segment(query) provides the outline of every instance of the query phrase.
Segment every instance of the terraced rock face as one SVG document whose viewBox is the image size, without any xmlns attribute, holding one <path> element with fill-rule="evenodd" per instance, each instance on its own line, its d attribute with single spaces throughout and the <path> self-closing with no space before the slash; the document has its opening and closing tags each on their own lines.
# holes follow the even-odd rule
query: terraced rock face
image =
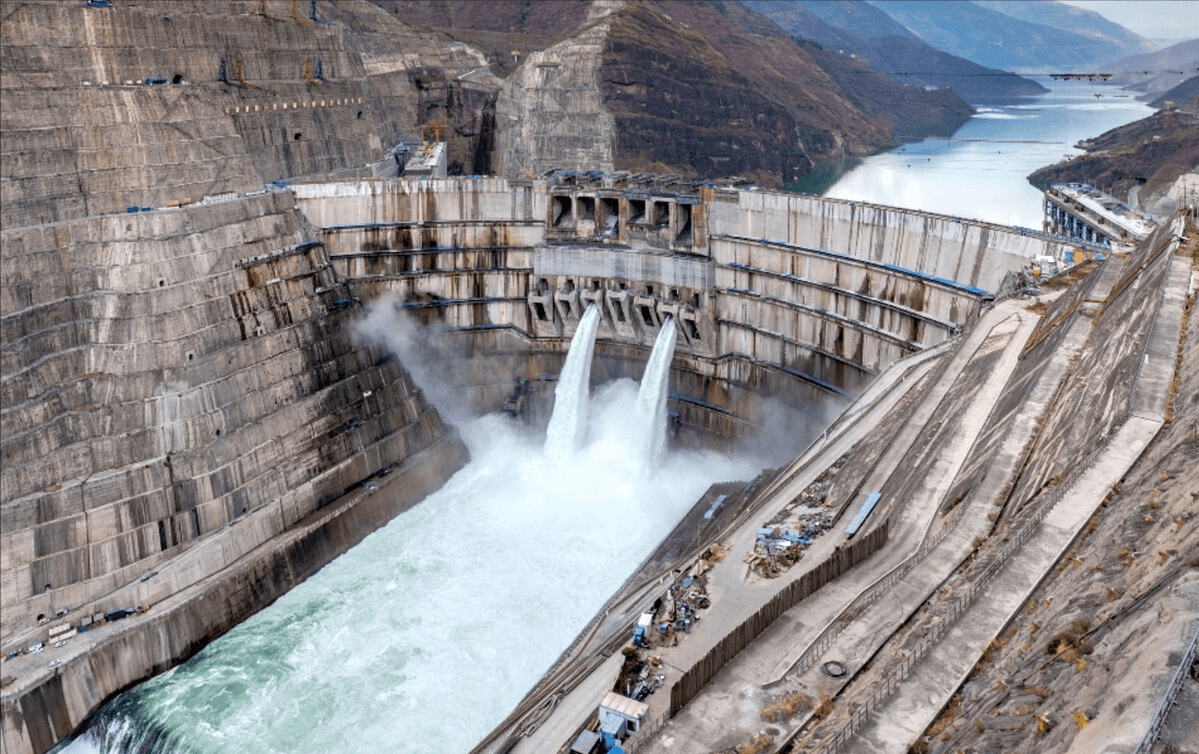
<svg viewBox="0 0 1199 754">
<path fill-rule="evenodd" d="M 925 735 L 928 752 L 950 754 L 964 747 L 987 751 L 1085 752 L 1134 750 L 1196 632 L 1195 606 L 1199 587 L 1199 560 L 1195 556 L 1199 530 L 1195 520 L 1199 493 L 1199 352 L 1195 337 L 1199 317 L 1192 298 L 1184 316 L 1182 341 L 1177 344 L 1176 369 L 1164 426 L 1132 468 L 1112 488 L 1082 532 L 995 643 Z M 1180 696 L 1153 751 L 1194 751 L 1199 741 L 1194 724 L 1194 706 Z M 1199 262 L 1194 230 L 1172 261 L 1175 272 L 1194 271 Z M 1184 693 L 1195 694 L 1195 669 L 1192 665 Z"/>
<path fill-rule="evenodd" d="M 322 23 L 290 17 L 288 2 L 199 3 L 175 1 L 92 9 L 82 3 L 30 2 L 12 6 L 3 26 L 4 98 L 0 217 L 7 228 L 125 210 L 129 206 L 157 206 L 225 192 L 256 189 L 270 181 L 339 171 L 382 159 L 386 150 L 434 119 L 446 122 L 451 167 L 466 173 L 477 167 L 474 156 L 489 151 L 488 109 L 499 86 L 480 53 L 466 45 L 408 25 L 367 2 L 321 4 Z"/>
<path fill-rule="evenodd" d="M 5 232 L 3 388 L 3 544 L 5 552 L 3 630 L 6 643 L 60 609 L 99 608 L 112 592 L 215 533 L 260 511 L 270 511 L 267 529 L 277 534 L 378 471 L 441 441 L 448 431 L 398 363 L 382 361 L 377 350 L 354 341 L 347 326 L 354 311 L 322 248 L 301 246 L 307 233 L 285 194 L 137 216 L 113 216 Z M 173 587 L 180 588 L 229 564 L 220 558 Z"/>
<path fill-rule="evenodd" d="M 950 132 L 967 119 L 971 109 L 951 91 L 902 86 L 863 61 L 806 48 L 772 22 L 735 2 L 621 2 L 617 0 L 570 5 L 512 0 L 492 4 L 495 13 L 483 15 L 471 3 L 374 0 L 400 17 L 412 17 L 485 50 L 490 70 L 506 77 L 496 105 L 495 131 L 494 150 L 489 165 L 508 177 L 528 177 L 552 168 L 583 171 L 611 169 L 668 173 L 707 178 L 743 176 L 769 187 L 780 187 L 809 172 L 815 162 L 850 154 L 865 154 L 895 144 L 896 138 Z"/>
<path fill-rule="evenodd" d="M 289 16 L 287 2 L 165 2 L 92 8 L 83 3 L 31 2 L 4 5 L 0 123 L 0 217 L 4 260 L 0 285 L 0 558 L 0 643 L 6 652 L 46 638 L 45 619 L 77 626 L 110 607 L 149 606 L 155 618 L 111 632 L 112 644 L 19 672 L 5 665 L 3 735 L 6 751 L 43 750 L 65 735 L 111 693 L 174 664 L 302 579 L 447 478 L 465 460 L 465 450 L 400 364 L 354 336 L 349 326 L 358 308 L 287 191 L 263 188 L 270 181 L 335 171 L 380 159 L 391 138 L 411 130 L 419 98 L 409 73 L 424 64 L 448 80 L 479 59 L 433 35 L 427 59 L 371 38 L 369 28 L 406 28 L 367 3 L 328 5 L 353 22 L 319 23 Z M 387 495 L 383 472 L 405 480 Z M 365 484 L 378 485 L 381 495 L 365 497 Z"/>
<path fill-rule="evenodd" d="M 600 53 L 610 33 L 610 22 L 601 16 L 573 37 L 543 51 L 531 53 L 521 67 L 507 79 L 496 106 L 497 140 L 495 164 L 501 174 L 524 178 L 538 176 L 552 168 L 610 171 L 613 167 L 614 120 L 602 98 L 600 84 Z"/>
</svg>

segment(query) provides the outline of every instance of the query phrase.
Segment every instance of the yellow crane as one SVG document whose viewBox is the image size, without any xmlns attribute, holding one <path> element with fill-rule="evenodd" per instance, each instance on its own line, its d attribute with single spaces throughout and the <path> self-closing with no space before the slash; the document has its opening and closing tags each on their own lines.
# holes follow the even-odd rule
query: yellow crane
<svg viewBox="0 0 1199 754">
<path fill-rule="evenodd" d="M 448 126 L 445 122 L 439 119 L 433 119 L 422 127 L 422 140 L 437 142 L 442 140 L 442 136 Z M 428 137 L 431 133 L 431 138 Z"/>
</svg>

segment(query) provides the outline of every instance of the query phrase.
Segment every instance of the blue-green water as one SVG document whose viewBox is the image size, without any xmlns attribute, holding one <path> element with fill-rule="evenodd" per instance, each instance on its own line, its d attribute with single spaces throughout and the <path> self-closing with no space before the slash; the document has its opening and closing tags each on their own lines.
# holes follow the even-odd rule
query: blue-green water
<svg viewBox="0 0 1199 754">
<path fill-rule="evenodd" d="M 1034 170 L 1082 152 L 1073 147 L 1078 141 L 1151 114 L 1153 110 L 1116 87 L 1088 81 L 1057 81 L 1047 77 L 1036 79 L 1052 91 L 1036 97 L 1015 99 L 976 107 L 978 112 L 948 139 L 932 139 L 906 144 L 892 151 L 867 158 L 843 176 L 824 194 L 829 197 L 871 202 L 1039 229 L 1042 221 L 1042 194 L 1025 179 Z"/>
<path fill-rule="evenodd" d="M 83 736 L 66 747 L 71 752 L 148 750 L 173 753 L 320 752 L 465 752 L 502 720 L 639 563 L 714 481 L 752 478 L 760 467 L 713 453 L 672 455 L 646 477 L 627 422 L 634 412 L 637 384 L 623 379 L 596 392 L 587 442 L 575 455 L 559 459 L 544 452 L 543 438 L 503 416 L 485 416 L 462 427 L 473 461 L 437 492 L 180 666 L 139 686 L 103 709 Z"/>
</svg>

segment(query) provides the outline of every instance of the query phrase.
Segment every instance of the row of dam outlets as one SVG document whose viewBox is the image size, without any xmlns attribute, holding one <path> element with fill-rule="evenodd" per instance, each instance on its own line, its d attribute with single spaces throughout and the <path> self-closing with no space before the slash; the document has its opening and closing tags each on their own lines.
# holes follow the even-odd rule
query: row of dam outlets
<svg viewBox="0 0 1199 754">
<path fill-rule="evenodd" d="M 555 173 L 538 181 L 481 178 L 298 183 L 292 187 L 300 209 L 318 229 L 333 266 L 364 302 L 390 298 L 438 330 L 442 344 L 460 363 L 443 377 L 479 410 L 499 410 L 520 378 L 534 385 L 559 371 L 569 341 L 587 304 L 601 310 L 593 379 L 638 378 L 659 329 L 669 318 L 679 335 L 671 378 L 671 409 L 693 442 L 741 441 L 763 424 L 766 396 L 799 408 L 846 400 L 893 360 L 941 343 L 967 327 L 1006 278 L 1041 254 L 1072 260 L 1077 249 L 1067 241 L 1035 231 L 887 207 L 814 197 L 604 174 Z"/>
</svg>

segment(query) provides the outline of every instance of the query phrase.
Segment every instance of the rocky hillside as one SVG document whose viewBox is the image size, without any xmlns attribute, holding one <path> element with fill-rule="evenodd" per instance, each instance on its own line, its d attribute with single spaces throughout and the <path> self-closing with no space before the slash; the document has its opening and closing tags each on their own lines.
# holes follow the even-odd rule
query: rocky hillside
<svg viewBox="0 0 1199 754">
<path fill-rule="evenodd" d="M 81 2 L 29 1 L 4 4 L 0 44 L 0 213 L 3 274 L 0 278 L 0 553 L 0 642 L 8 652 L 59 611 L 77 610 L 74 619 L 121 604 L 153 604 L 197 586 L 201 608 L 176 612 L 166 642 L 143 641 L 72 692 L 56 670 L 50 695 L 33 692 L 53 712 L 54 725 L 13 723 L 11 690 L 3 692 L 4 750 L 46 749 L 80 723 L 103 697 L 183 658 L 320 567 L 398 511 L 399 496 L 384 505 L 331 504 L 398 461 L 413 474 L 402 487 L 407 505 L 441 483 L 465 459 L 465 450 L 401 365 L 354 335 L 351 325 L 360 310 L 290 192 L 271 180 L 362 170 L 417 121 L 423 66 L 452 83 L 466 80 L 481 61 L 446 38 L 413 32 L 366 2 L 320 3 L 324 18 L 300 17 L 294 3 L 168 1 L 91 7 Z M 294 558 L 259 547 L 285 532 L 306 539 Z M 319 509 L 329 520 L 299 523 Z M 31 730 L 28 747 L 13 733 Z M 134 601 L 127 586 L 148 590 Z M 241 591 L 239 572 L 254 584 Z M 466 92 L 457 82 L 441 92 Z"/>
<path fill-rule="evenodd" d="M 1040 188 L 1054 182 L 1078 181 L 1101 187 L 1118 198 L 1129 200 L 1130 189 L 1138 189 L 1132 196 L 1148 211 L 1153 212 L 1157 202 L 1183 173 L 1194 172 L 1199 163 L 1199 98 L 1193 98 L 1176 110 L 1158 112 L 1148 117 L 1116 128 L 1078 144 L 1087 154 L 1038 170 L 1029 176 L 1029 181 Z"/>
<path fill-rule="evenodd" d="M 852 0 L 796 0 L 789 2 L 774 0 L 744 0 L 747 6 L 767 16 L 793 36 L 814 42 L 829 52 L 839 52 L 867 59 L 874 67 L 905 85 L 952 88 L 966 102 L 977 103 L 1004 97 L 1037 95 L 1048 91 L 1038 83 L 1012 73 L 986 67 L 931 47 L 881 11 L 869 4 Z"/>
<path fill-rule="evenodd" d="M 1187 308 L 1167 423 L 1120 483 L 1114 484 L 1101 507 L 1020 613 L 987 649 L 969 677 L 919 743 L 919 750 L 933 754 L 954 754 L 961 751 L 1066 753 L 1133 750 L 1120 736 L 1122 723 L 1151 716 L 1155 700 L 1144 685 L 1170 677 L 1180 664 L 1182 647 L 1193 636 L 1199 587 L 1199 530 L 1196 526 L 1199 497 L 1199 354 L 1195 335 L 1199 314 L 1192 297 Z M 1199 694 L 1199 667 L 1192 665 L 1184 694 L 1178 697 L 1152 753 L 1185 754 L 1199 750 L 1196 698 Z M 1192 229 L 1177 257 L 1189 258 L 1191 275 L 1199 271 L 1199 238 Z"/>
<path fill-rule="evenodd" d="M 467 43 L 484 53 L 492 70 L 497 76 L 505 77 L 512 73 L 528 53 L 544 49 L 574 33 L 587 20 L 589 3 L 578 0 L 512 0 L 505 2 L 459 2 L 455 0 L 371 0 L 378 6 L 407 24 L 445 34 Z"/>
<path fill-rule="evenodd" d="M 1199 76 L 1193 76 L 1163 93 L 1156 99 L 1150 103 L 1153 108 L 1172 108 L 1180 105 L 1199 96 Z"/>
<path fill-rule="evenodd" d="M 260 189 L 269 181 L 353 169 L 383 158 L 386 150 L 433 118 L 449 122 L 450 164 L 460 172 L 475 172 L 474 155 L 486 151 L 488 105 L 500 87 L 480 52 L 445 35 L 411 26 L 363 0 L 318 4 L 322 24 L 289 12 L 297 5 L 284 0 L 212 2 L 162 1 L 151 4 L 114 3 L 108 8 L 90 8 L 81 3 L 33 2 L 4 4 L 3 45 L 0 49 L 5 102 L 21 103 L 3 110 L 1 215 L 6 228 L 124 210 L 128 206 L 154 206 L 228 192 Z"/>
<path fill-rule="evenodd" d="M 1110 81 L 1139 94 L 1140 99 L 1148 100 L 1176 86 L 1184 80 L 1199 74 L 1199 38 L 1179 43 L 1155 52 L 1130 56 L 1107 64 L 1103 70 L 1116 73 Z"/>
<path fill-rule="evenodd" d="M 477 3 L 449 0 L 374 0 L 393 15 L 424 23 L 459 40 L 481 45 L 493 71 L 506 76 L 496 106 L 496 146 L 490 165 L 508 175 L 535 175 L 550 168 L 650 170 L 701 178 L 738 176 L 778 188 L 809 172 L 816 163 L 846 154 L 863 154 L 889 147 L 899 139 L 952 131 L 969 116 L 971 108 L 949 90 L 929 91 L 923 86 L 904 86 L 878 72 L 868 61 L 832 54 L 799 41 L 766 18 L 731 0 L 545 4 L 520 0 L 487 4 L 493 12 L 481 13 Z"/>
</svg>

